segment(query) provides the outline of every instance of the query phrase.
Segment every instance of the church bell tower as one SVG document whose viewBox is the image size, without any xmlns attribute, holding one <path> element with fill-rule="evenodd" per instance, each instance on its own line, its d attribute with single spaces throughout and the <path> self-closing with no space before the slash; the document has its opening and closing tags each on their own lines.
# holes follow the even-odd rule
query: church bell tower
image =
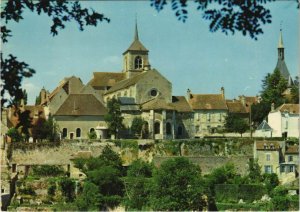
<svg viewBox="0 0 300 212">
<path fill-rule="evenodd" d="M 149 52 L 140 41 L 139 38 L 138 31 L 137 22 L 136 20 L 135 27 L 134 39 L 133 41 L 129 48 L 123 53 L 123 72 L 127 73 L 127 78 L 128 78 L 144 71 L 146 71 L 150 69 L 150 65 L 148 59 L 148 52 Z"/>
</svg>

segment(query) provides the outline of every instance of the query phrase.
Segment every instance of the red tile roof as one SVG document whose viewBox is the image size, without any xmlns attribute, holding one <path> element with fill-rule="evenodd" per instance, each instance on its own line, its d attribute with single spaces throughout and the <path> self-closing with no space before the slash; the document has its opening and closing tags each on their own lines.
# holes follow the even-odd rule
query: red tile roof
<svg viewBox="0 0 300 212">
<path fill-rule="evenodd" d="M 226 103 L 225 99 L 224 99 L 222 94 L 192 94 L 191 93 L 189 102 L 193 110 L 226 110 L 228 109 Z"/>
</svg>

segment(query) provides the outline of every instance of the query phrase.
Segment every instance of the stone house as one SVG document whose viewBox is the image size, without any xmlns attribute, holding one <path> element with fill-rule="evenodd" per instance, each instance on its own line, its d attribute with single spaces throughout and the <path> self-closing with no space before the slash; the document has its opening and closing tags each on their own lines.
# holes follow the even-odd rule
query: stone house
<svg viewBox="0 0 300 212">
<path fill-rule="evenodd" d="M 221 90 L 221 94 L 192 94 L 188 88 L 187 95 L 187 99 L 191 107 L 194 112 L 194 124 L 195 128 L 194 131 L 195 137 L 200 137 L 204 136 L 211 135 L 218 132 L 218 130 L 222 130 L 224 126 L 225 120 L 228 110 L 224 94 L 224 89 L 222 86 Z"/>
<path fill-rule="evenodd" d="M 261 167 L 261 172 L 264 173 L 274 173 L 279 174 L 280 170 L 279 168 L 279 164 L 283 161 L 280 144 L 278 141 L 255 141 L 254 146 L 254 158 L 258 159 L 258 162 Z"/>
<path fill-rule="evenodd" d="M 294 137 L 299 138 L 299 104 L 284 104 L 275 109 L 273 107 L 272 109 L 268 115 L 268 123 L 272 129 L 272 136 L 275 137 Z"/>
<path fill-rule="evenodd" d="M 97 138 L 106 138 L 107 134 L 107 128 L 106 124 L 104 120 L 104 115 L 107 114 L 107 109 L 94 95 L 90 94 L 70 94 L 67 98 L 53 115 L 54 120 L 59 127 L 59 129 L 62 138 L 71 139 L 77 139 L 88 138 L 88 133 L 95 131 L 97 135 Z"/>
<path fill-rule="evenodd" d="M 261 173 L 274 173 L 278 175 L 278 177 L 282 184 L 293 182 L 298 177 L 299 173 L 299 145 L 291 145 L 286 142 L 288 141 L 255 141 L 254 146 L 254 158 L 258 160 L 258 163 L 261 167 Z"/>
</svg>

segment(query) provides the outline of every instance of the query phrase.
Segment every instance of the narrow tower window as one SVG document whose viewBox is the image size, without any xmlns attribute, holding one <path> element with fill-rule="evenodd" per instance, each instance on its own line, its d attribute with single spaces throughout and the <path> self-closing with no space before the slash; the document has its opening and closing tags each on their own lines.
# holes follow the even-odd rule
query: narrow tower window
<svg viewBox="0 0 300 212">
<path fill-rule="evenodd" d="M 142 58 L 139 56 L 138 55 L 135 59 L 135 69 L 141 69 L 142 67 Z"/>
</svg>

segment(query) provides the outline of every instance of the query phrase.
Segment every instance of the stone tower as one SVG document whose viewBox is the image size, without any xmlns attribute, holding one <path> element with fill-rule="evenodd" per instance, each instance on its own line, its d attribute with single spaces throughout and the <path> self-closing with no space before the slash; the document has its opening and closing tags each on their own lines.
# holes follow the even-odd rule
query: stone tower
<svg viewBox="0 0 300 212">
<path fill-rule="evenodd" d="M 136 21 L 135 28 L 134 39 L 132 43 L 128 49 L 123 53 L 123 70 L 126 74 L 127 78 L 131 77 L 137 74 L 150 69 L 150 65 L 148 59 L 148 52 L 149 52 L 140 41 L 139 39 L 137 23 Z"/>
<path fill-rule="evenodd" d="M 278 59 L 277 64 L 275 68 L 276 69 L 278 69 L 283 77 L 287 80 L 288 84 L 289 87 L 293 85 L 293 81 L 288 70 L 284 60 L 284 48 L 282 34 L 282 29 L 280 29 L 279 41 L 278 46 Z"/>
</svg>

